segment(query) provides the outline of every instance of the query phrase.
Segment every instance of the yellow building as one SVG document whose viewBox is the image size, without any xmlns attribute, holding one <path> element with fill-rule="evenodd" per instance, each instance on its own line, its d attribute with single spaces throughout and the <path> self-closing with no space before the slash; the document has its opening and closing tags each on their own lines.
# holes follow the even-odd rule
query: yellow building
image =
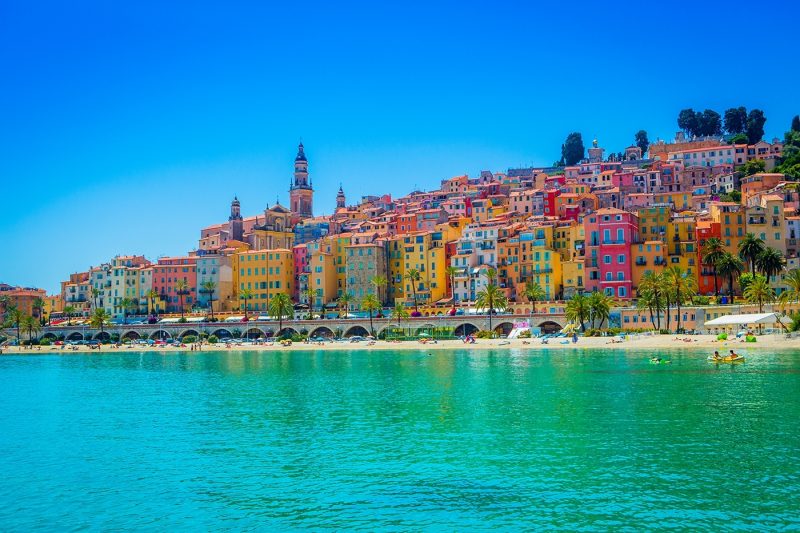
<svg viewBox="0 0 800 533">
<path fill-rule="evenodd" d="M 313 307 L 316 309 L 322 309 L 326 305 L 330 307 L 335 306 L 338 298 L 338 293 L 336 269 L 333 254 L 322 250 L 318 250 L 313 253 L 309 252 L 309 265 L 310 269 L 308 285 L 314 292 L 314 298 Z"/>
<path fill-rule="evenodd" d="M 670 221 L 671 210 L 668 205 L 662 204 L 641 208 L 637 211 L 638 223 L 638 233 L 641 240 L 645 241 L 666 240 L 667 228 Z"/>
<path fill-rule="evenodd" d="M 415 234 L 401 236 L 402 242 L 402 283 L 400 284 L 402 292 L 402 300 L 407 304 L 413 303 L 415 291 L 418 304 L 424 304 L 435 303 L 447 296 L 446 262 L 444 241 L 442 232 L 424 232 Z M 412 281 L 404 277 L 413 269 L 418 270 L 420 278 L 416 283 L 416 287 L 412 288 Z"/>
<path fill-rule="evenodd" d="M 779 250 L 786 256 L 786 242 L 784 236 L 785 219 L 783 199 L 777 195 L 768 195 L 760 197 L 758 204 L 746 207 L 746 233 L 752 233 L 765 243 L 767 247 Z"/>
<path fill-rule="evenodd" d="M 47 295 L 44 299 L 44 312 L 45 316 L 49 317 L 53 313 L 61 313 L 63 310 L 63 303 L 62 298 L 60 294 L 53 295 Z"/>
<path fill-rule="evenodd" d="M 563 298 L 568 299 L 577 293 L 581 293 L 585 291 L 584 280 L 584 261 L 582 256 L 574 260 L 570 260 L 562 262 L 562 270 Z"/>
<path fill-rule="evenodd" d="M 710 212 L 711 220 L 720 224 L 720 228 L 721 238 L 725 247 L 725 251 L 734 254 L 738 254 L 738 244 L 743 238 L 746 232 L 745 213 L 745 209 L 743 205 L 731 202 L 715 202 L 710 205 Z"/>
<path fill-rule="evenodd" d="M 554 249 L 560 254 L 562 261 L 568 261 L 573 259 L 580 254 L 584 244 L 585 238 L 584 224 L 571 220 L 566 222 L 560 222 L 555 226 L 553 242 Z"/>
<path fill-rule="evenodd" d="M 675 214 L 667 227 L 666 243 L 667 249 L 667 258 L 668 266 L 678 266 L 682 269 L 693 275 L 697 276 L 696 258 L 697 260 L 697 246 L 695 228 L 695 213 Z"/>
<path fill-rule="evenodd" d="M 693 208 L 692 198 L 692 193 L 684 191 L 685 192 L 676 192 L 658 193 L 654 194 L 654 204 L 672 204 L 674 211 L 679 211 L 688 210 Z"/>
<path fill-rule="evenodd" d="M 634 290 L 637 290 L 641 279 L 648 273 L 660 274 L 664 269 L 667 263 L 667 246 L 662 240 L 647 240 L 645 242 L 631 245 L 631 251 L 630 255 L 632 263 L 632 283 Z"/>
<path fill-rule="evenodd" d="M 247 303 L 247 309 L 267 313 L 270 298 L 279 293 L 285 293 L 291 297 L 293 293 L 294 274 L 293 255 L 291 250 L 285 249 L 275 250 L 257 250 L 238 253 L 233 256 L 233 275 L 237 298 L 242 300 L 241 305 L 244 306 L 244 302 L 241 297 L 242 291 L 248 289 L 252 292 L 252 298 Z"/>
<path fill-rule="evenodd" d="M 545 299 L 550 300 L 557 299 L 562 295 L 563 283 L 563 277 L 561 256 L 554 248 L 554 227 L 550 225 L 543 225 L 532 228 L 520 233 L 520 253 L 521 283 L 532 281 L 542 287 L 546 295 Z"/>
<path fill-rule="evenodd" d="M 291 212 L 279 204 L 277 204 L 265 211 L 263 219 L 257 218 L 258 223 L 254 226 L 250 236 L 251 244 L 253 250 L 263 250 L 292 249 L 294 241 L 294 234 L 292 230 L 291 219 Z"/>
</svg>

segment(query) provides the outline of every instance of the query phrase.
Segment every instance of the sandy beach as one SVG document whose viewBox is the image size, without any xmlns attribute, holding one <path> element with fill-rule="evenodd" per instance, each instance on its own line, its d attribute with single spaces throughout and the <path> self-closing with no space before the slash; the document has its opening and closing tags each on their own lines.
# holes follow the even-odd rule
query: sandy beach
<svg viewBox="0 0 800 533">
<path fill-rule="evenodd" d="M 539 339 L 477 339 L 472 345 L 459 340 L 444 340 L 436 342 L 405 341 L 397 342 L 379 340 L 372 342 L 336 342 L 312 343 L 296 342 L 287 347 L 277 343 L 270 344 L 232 343 L 203 344 L 199 351 L 310 351 L 347 351 L 356 350 L 379 351 L 396 351 L 405 350 L 420 351 L 443 350 L 528 349 L 547 350 L 596 349 L 652 351 L 678 349 L 694 349 L 711 354 L 715 349 L 726 353 L 730 350 L 751 352 L 755 351 L 800 349 L 800 338 L 787 339 L 783 334 L 758 336 L 756 343 L 746 343 L 739 339 L 717 340 L 715 335 L 630 335 L 623 340 L 617 337 L 580 337 L 575 344 L 564 338 L 550 339 L 546 345 Z M 22 354 L 51 354 L 110 353 L 132 351 L 175 352 L 193 352 L 191 345 L 177 346 L 162 345 L 158 346 L 130 345 L 114 346 L 104 344 L 100 350 L 91 349 L 87 346 L 46 346 L 29 348 L 25 347 L 2 347 L 3 355 Z"/>
</svg>

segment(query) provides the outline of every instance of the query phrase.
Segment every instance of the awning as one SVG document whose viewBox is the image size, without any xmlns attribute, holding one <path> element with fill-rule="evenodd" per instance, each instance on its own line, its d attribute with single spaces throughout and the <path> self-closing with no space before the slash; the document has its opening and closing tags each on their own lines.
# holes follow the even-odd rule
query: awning
<svg viewBox="0 0 800 533">
<path fill-rule="evenodd" d="M 232 317 L 228 317 L 223 321 L 226 322 L 238 322 L 243 321 L 245 317 L 243 316 L 230 316 Z"/>
<path fill-rule="evenodd" d="M 164 318 L 159 321 L 159 323 L 178 323 L 180 319 L 178 318 Z"/>
<path fill-rule="evenodd" d="M 762 324 L 772 324 L 777 323 L 790 324 L 792 320 L 787 317 L 781 317 L 776 313 L 757 313 L 755 314 L 734 314 L 719 317 L 704 323 L 705 326 L 718 326 L 739 325 Z"/>
<path fill-rule="evenodd" d="M 186 319 L 187 322 L 192 323 L 197 323 L 202 322 L 206 320 L 206 317 L 190 317 Z"/>
</svg>

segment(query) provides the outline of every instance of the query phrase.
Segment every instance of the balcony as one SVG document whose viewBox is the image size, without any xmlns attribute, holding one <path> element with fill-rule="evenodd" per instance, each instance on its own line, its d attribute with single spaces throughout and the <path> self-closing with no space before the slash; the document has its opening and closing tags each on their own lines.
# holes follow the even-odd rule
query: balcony
<svg viewBox="0 0 800 533">
<path fill-rule="evenodd" d="M 647 265 L 647 261 L 643 259 L 637 259 L 635 263 L 638 266 L 645 266 Z"/>
<path fill-rule="evenodd" d="M 553 268 L 543 268 L 545 269 L 540 269 L 531 271 L 531 274 L 550 274 L 553 272 Z"/>
</svg>

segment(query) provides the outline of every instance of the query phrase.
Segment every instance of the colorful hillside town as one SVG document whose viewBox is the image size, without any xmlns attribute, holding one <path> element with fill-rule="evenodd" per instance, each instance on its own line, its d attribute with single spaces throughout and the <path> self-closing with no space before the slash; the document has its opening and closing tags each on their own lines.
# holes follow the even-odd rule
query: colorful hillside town
<svg viewBox="0 0 800 533">
<path fill-rule="evenodd" d="M 219 211 L 227 211 L 227 220 L 209 220 L 209 225 L 198 230 L 197 248 L 183 254 L 151 260 L 143 256 L 118 256 L 64 279 L 59 294 L 48 296 L 43 290 L 0 285 L 0 313 L 13 309 L 51 323 L 87 319 L 99 309 L 112 321 L 173 317 L 217 320 L 233 316 L 269 316 L 275 300 L 295 318 L 340 317 L 364 311 L 422 316 L 486 312 L 487 307 L 520 315 L 560 312 L 584 322 L 592 309 L 613 308 L 606 324 L 626 329 L 694 328 L 701 319 L 727 314 L 726 305 L 745 302 L 759 308 L 781 299 L 792 309 L 800 295 L 800 202 L 799 177 L 800 127 L 797 118 L 783 140 L 748 139 L 745 134 L 688 135 L 683 130 L 671 141 L 648 142 L 644 131 L 636 135 L 636 143 L 608 156 L 598 139 L 584 151 L 580 134 L 572 134 L 555 165 L 448 177 L 432 190 L 416 190 L 398 198 L 379 192 L 350 202 L 341 184 L 335 198 L 315 199 L 310 156 L 301 142 L 296 151 L 288 205 L 245 206 L 235 197 Z M 315 201 L 334 211 L 328 216 L 315 216 Z"/>
</svg>

